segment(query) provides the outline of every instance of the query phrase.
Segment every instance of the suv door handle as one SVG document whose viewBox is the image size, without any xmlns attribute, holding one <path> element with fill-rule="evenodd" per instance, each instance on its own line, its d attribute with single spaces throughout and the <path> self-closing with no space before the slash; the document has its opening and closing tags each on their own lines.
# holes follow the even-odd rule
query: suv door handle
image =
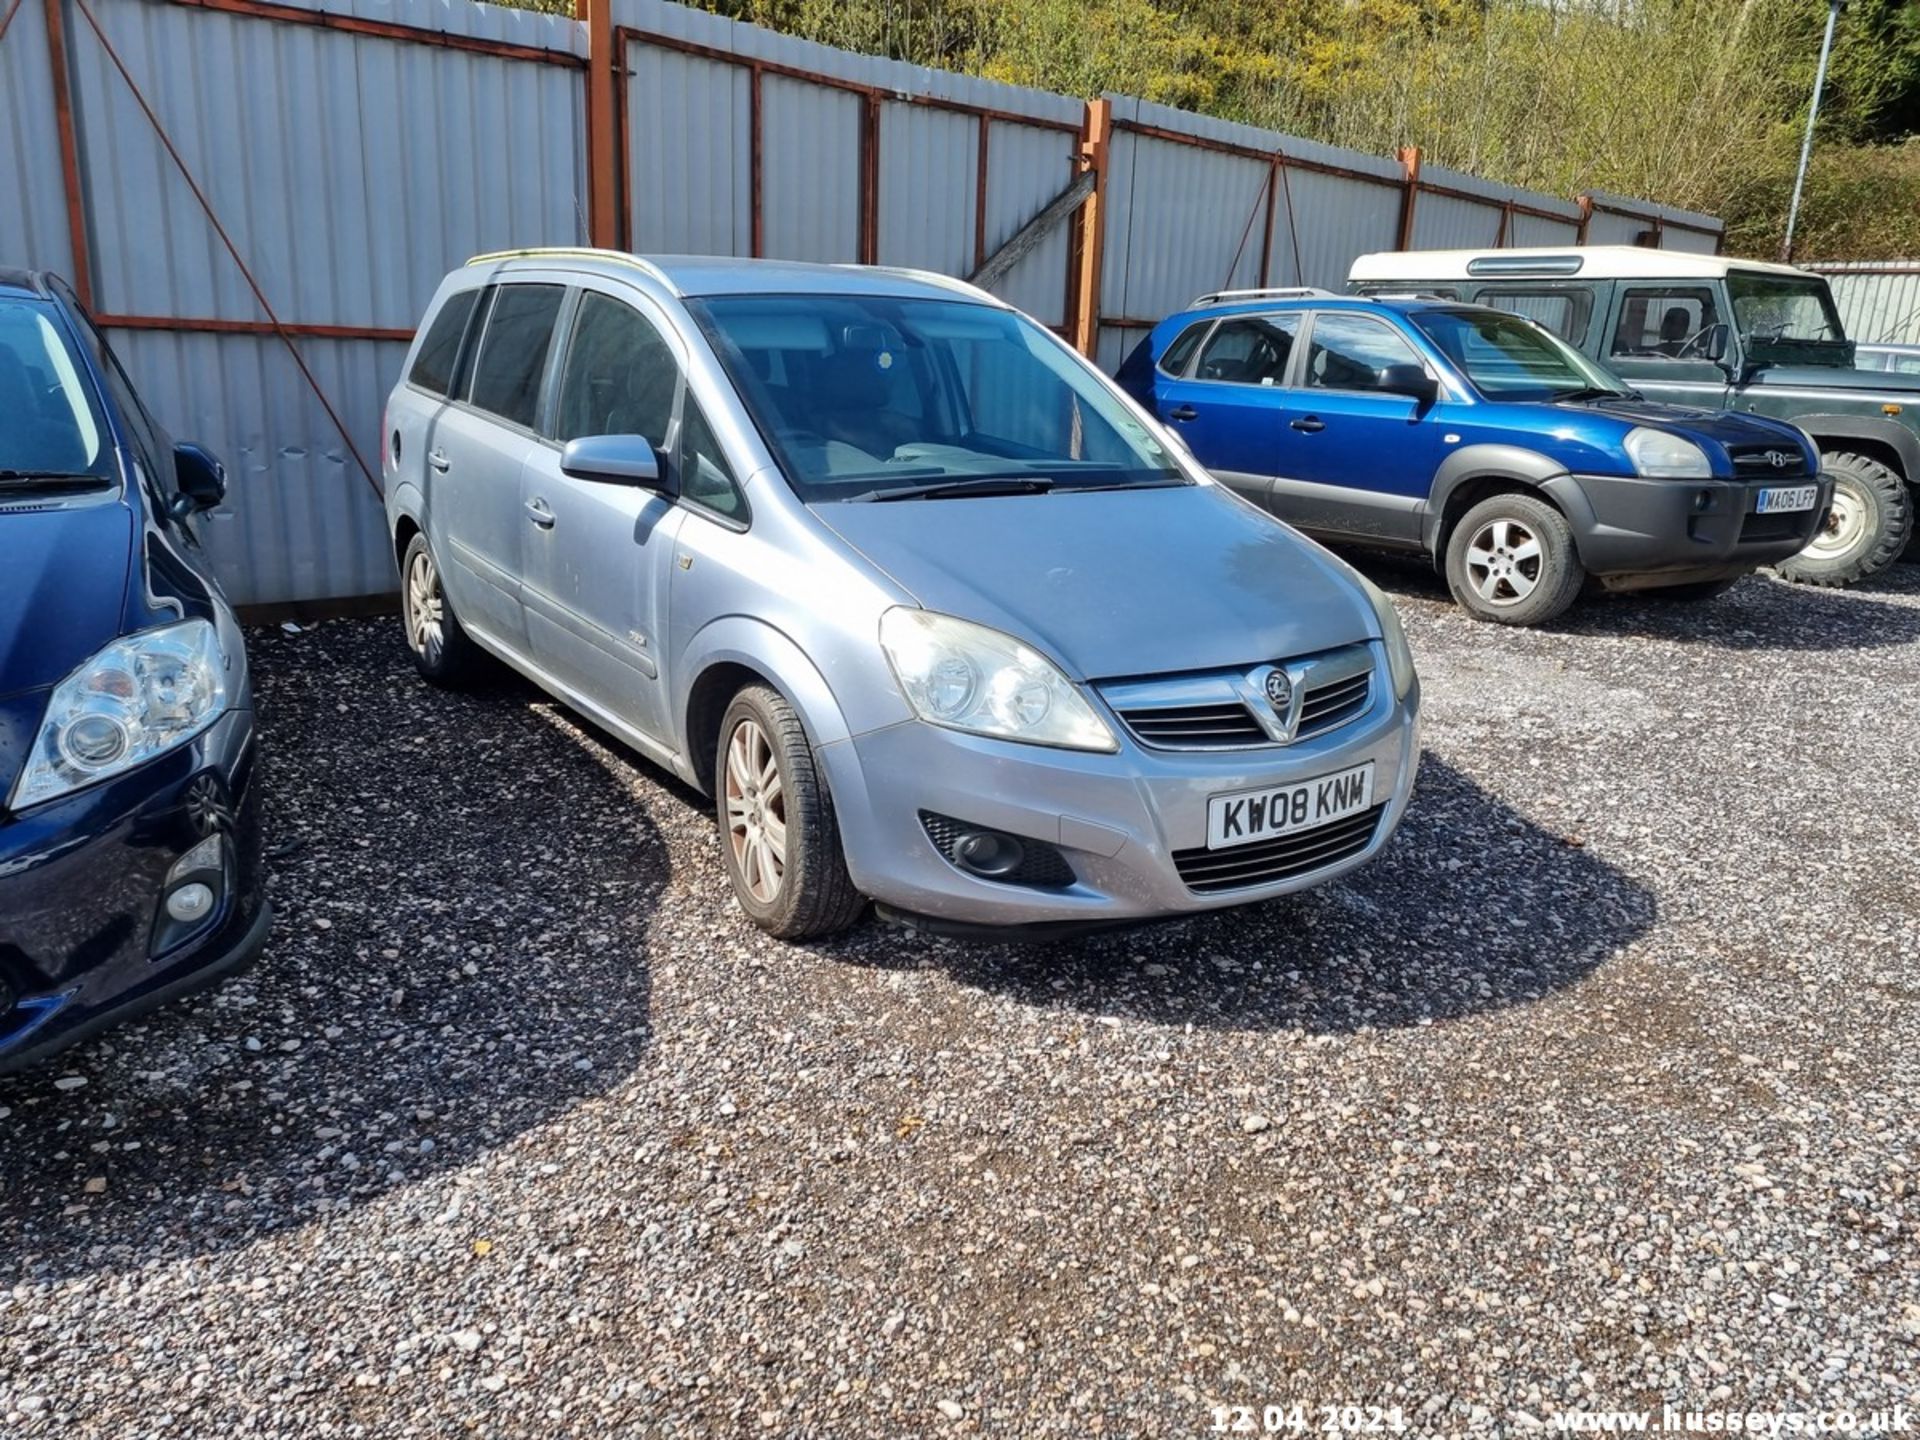
<svg viewBox="0 0 1920 1440">
<path fill-rule="evenodd" d="M 1289 427 L 1296 431 L 1306 433 L 1316 433 L 1324 430 L 1326 424 L 1317 417 L 1313 416 L 1307 416 L 1292 420 Z"/>
<path fill-rule="evenodd" d="M 1189 421 L 1197 418 L 1198 412 L 1196 408 L 1189 404 L 1183 404 L 1173 408 L 1168 412 L 1169 418 L 1178 421 Z"/>
<path fill-rule="evenodd" d="M 544 529 L 551 529 L 555 522 L 555 516 L 544 500 L 536 497 L 525 502 L 525 509 L 532 524 Z"/>
<path fill-rule="evenodd" d="M 428 454 L 427 459 L 429 464 L 434 470 L 444 473 L 450 469 L 450 459 L 443 450 L 437 449 Z"/>
</svg>

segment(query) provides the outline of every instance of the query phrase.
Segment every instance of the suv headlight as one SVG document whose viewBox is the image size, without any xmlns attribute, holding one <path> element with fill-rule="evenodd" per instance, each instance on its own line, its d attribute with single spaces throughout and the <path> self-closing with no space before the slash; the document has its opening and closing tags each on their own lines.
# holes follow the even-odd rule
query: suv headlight
<svg viewBox="0 0 1920 1440">
<path fill-rule="evenodd" d="M 1371 581 L 1356 570 L 1352 574 L 1363 589 L 1376 612 L 1388 658 L 1396 699 L 1404 700 L 1413 687 L 1417 676 L 1412 652 L 1402 623 L 1390 598 Z"/>
<path fill-rule="evenodd" d="M 1081 750 L 1112 752 L 1119 748 L 1110 729 L 1061 671 L 1045 657 L 1012 636 L 955 617 L 898 606 L 880 617 L 880 642 L 905 695 L 919 718 L 943 727 L 1034 744 Z"/>
<path fill-rule="evenodd" d="M 92 657 L 53 691 L 40 729 L 13 792 L 11 808 L 23 809 L 124 772 L 188 741 L 206 729 L 225 710 L 227 698 L 225 664 L 213 624 L 195 619 L 122 637 Z"/>
<path fill-rule="evenodd" d="M 1667 432 L 1636 426 L 1625 436 L 1624 447 L 1639 476 L 1650 478 L 1711 478 L 1712 470 L 1705 452 L 1693 442 Z"/>
</svg>

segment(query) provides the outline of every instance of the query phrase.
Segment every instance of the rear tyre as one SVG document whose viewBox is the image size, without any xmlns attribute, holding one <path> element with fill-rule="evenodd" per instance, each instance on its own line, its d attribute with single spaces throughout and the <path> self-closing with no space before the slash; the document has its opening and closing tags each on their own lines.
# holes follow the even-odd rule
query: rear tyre
<svg viewBox="0 0 1920 1440">
<path fill-rule="evenodd" d="M 419 673 L 433 685 L 455 688 L 472 680 L 482 668 L 485 656 L 460 625 L 446 596 L 435 559 L 423 533 L 416 533 L 409 543 L 402 562 L 402 616 L 405 635 Z"/>
<path fill-rule="evenodd" d="M 1563 515 L 1547 502 L 1525 494 L 1510 493 L 1493 496 L 1470 509 L 1450 534 L 1445 557 L 1445 575 L 1455 600 L 1475 619 L 1516 626 L 1541 625 L 1562 615 L 1579 595 L 1587 578 L 1577 553 L 1571 528 Z"/>
<path fill-rule="evenodd" d="M 1699 602 L 1712 600 L 1729 592 L 1747 576 L 1743 575 L 1709 581 L 1693 582 L 1651 589 L 1645 592 L 1651 598 Z"/>
<path fill-rule="evenodd" d="M 756 925 L 780 939 L 814 940 L 846 930 L 858 919 L 866 904 L 847 872 L 832 801 L 799 718 L 782 696 L 766 686 L 742 688 L 730 704 L 720 726 L 714 772 L 714 794 L 724 860 L 738 903 Z"/>
<path fill-rule="evenodd" d="M 1823 469 L 1835 477 L 1835 493 L 1826 518 L 1805 549 L 1775 568 L 1781 577 L 1797 583 L 1831 587 L 1854 584 L 1885 571 L 1900 557 L 1914 528 L 1914 496 L 1900 476 L 1886 465 L 1862 455 L 1837 451 L 1826 456 Z"/>
</svg>

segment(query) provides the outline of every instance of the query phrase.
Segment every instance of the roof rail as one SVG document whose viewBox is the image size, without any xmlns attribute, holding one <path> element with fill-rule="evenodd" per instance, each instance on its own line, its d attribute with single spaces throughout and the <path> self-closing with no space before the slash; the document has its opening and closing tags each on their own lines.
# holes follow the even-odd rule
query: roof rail
<svg viewBox="0 0 1920 1440">
<path fill-rule="evenodd" d="M 1260 299 L 1319 297 L 1335 298 L 1335 292 L 1317 287 L 1296 286 L 1292 287 L 1259 288 L 1224 290 L 1202 294 L 1192 301 L 1189 308 L 1225 302 Z"/>
<path fill-rule="evenodd" d="M 1404 291 L 1395 291 L 1367 289 L 1354 298 L 1381 300 L 1409 300 L 1452 302 L 1458 298 L 1434 292 L 1408 290 Z"/>
</svg>

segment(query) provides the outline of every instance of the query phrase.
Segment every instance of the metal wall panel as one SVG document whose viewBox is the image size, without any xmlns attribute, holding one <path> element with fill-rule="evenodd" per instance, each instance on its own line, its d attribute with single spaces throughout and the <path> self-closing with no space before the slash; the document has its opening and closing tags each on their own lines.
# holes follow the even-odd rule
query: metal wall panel
<svg viewBox="0 0 1920 1440">
<path fill-rule="evenodd" d="M 1501 242 L 1502 209 L 1498 206 L 1476 200 L 1465 200 L 1447 195 L 1420 193 L 1415 201 L 1413 249 L 1492 248 Z"/>
<path fill-rule="evenodd" d="M 750 149 L 751 137 L 750 76 L 743 66 L 631 42 L 627 47 L 627 113 L 628 193 L 633 247 L 641 253 L 682 253 L 745 256 L 751 253 Z"/>
<path fill-rule="evenodd" d="M 973 116 L 893 101 L 882 104 L 877 249 L 878 262 L 964 276 L 972 271 L 974 259 L 979 121 Z"/>
<path fill-rule="evenodd" d="M 1827 276 L 1847 337 L 1861 343 L 1920 344 L 1920 262 L 1863 262 L 1857 267 L 1841 263 L 1809 267 Z"/>
<path fill-rule="evenodd" d="M 1076 134 L 995 120 L 989 127 L 987 252 L 990 256 L 1073 181 L 1078 143 Z M 994 293 L 1045 324 L 1059 327 L 1067 322 L 1069 226 L 1058 227 L 994 286 Z"/>
<path fill-rule="evenodd" d="M 1509 244 L 1517 247 L 1572 246 L 1578 243 L 1579 225 L 1577 214 L 1563 222 L 1522 214 L 1515 214 L 1510 230 Z"/>
<path fill-rule="evenodd" d="M 863 103 L 859 95 L 771 75 L 763 79 L 763 248 L 767 257 L 802 261 L 852 262 L 860 259 L 860 128 Z"/>
<path fill-rule="evenodd" d="M 0 265 L 52 269 L 70 275 L 72 264 L 44 10 L 37 0 L 23 0 L 0 39 L 0 198 Z M 0 18 L 6 14 L 9 0 L 0 0 Z"/>
</svg>

